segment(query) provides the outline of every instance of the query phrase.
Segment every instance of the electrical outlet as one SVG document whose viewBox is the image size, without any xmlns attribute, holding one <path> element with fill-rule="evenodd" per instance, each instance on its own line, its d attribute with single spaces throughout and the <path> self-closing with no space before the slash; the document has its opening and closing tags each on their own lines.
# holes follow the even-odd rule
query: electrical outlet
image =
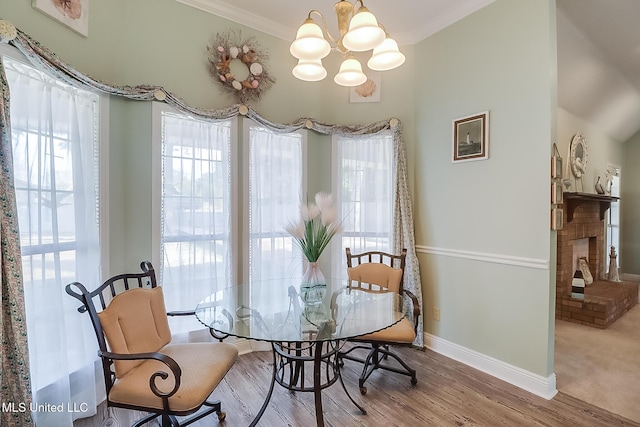
<svg viewBox="0 0 640 427">
<path fill-rule="evenodd" d="M 440 319 L 440 308 L 438 307 L 433 307 L 433 320 L 439 321 Z"/>
</svg>

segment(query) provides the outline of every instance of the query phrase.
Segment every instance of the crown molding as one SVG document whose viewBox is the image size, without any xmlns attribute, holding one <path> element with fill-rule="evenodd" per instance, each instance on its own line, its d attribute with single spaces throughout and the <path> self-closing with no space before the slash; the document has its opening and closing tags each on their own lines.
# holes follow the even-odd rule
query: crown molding
<svg viewBox="0 0 640 427">
<path fill-rule="evenodd" d="M 425 20 L 425 24 L 421 27 L 416 29 L 411 35 L 410 40 L 408 40 L 408 44 L 415 44 L 423 40 L 449 26 L 496 1 L 494 0 L 478 0 L 471 2 L 467 2 L 454 7 L 450 7 L 444 12 L 435 17 Z"/>
<path fill-rule="evenodd" d="M 291 40 L 295 35 L 297 28 L 293 29 L 273 21 L 226 3 L 220 2 L 213 0 L 175 0 L 181 3 L 226 19 L 284 40 Z"/>
<path fill-rule="evenodd" d="M 276 22 L 226 3 L 214 0 L 175 0 L 181 3 L 226 19 L 262 32 L 289 42 L 296 35 L 297 27 L 291 28 Z M 414 30 L 393 34 L 394 39 L 401 45 L 412 45 L 417 43 L 484 7 L 494 2 L 496 0 L 473 0 L 448 9 L 442 13 L 425 21 L 424 25 Z"/>
</svg>

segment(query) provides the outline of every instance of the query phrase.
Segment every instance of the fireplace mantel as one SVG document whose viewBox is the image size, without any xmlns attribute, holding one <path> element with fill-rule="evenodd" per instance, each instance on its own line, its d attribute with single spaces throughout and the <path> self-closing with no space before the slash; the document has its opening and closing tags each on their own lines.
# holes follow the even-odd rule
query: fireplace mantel
<svg viewBox="0 0 640 427">
<path fill-rule="evenodd" d="M 598 194 L 575 192 L 565 192 L 563 195 L 567 212 L 567 222 L 571 222 L 573 219 L 573 214 L 576 208 L 582 204 L 592 202 L 599 203 L 600 209 L 600 220 L 603 220 L 605 212 L 610 208 L 611 202 L 615 202 L 620 199 L 617 197 Z"/>
</svg>

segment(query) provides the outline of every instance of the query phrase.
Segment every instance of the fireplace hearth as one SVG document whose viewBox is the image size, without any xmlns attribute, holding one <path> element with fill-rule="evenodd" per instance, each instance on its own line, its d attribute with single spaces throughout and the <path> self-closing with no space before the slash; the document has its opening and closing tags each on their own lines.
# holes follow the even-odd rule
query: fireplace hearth
<svg viewBox="0 0 640 427">
<path fill-rule="evenodd" d="M 607 328 L 638 302 L 638 284 L 633 282 L 612 282 L 605 280 L 605 259 L 608 252 L 606 247 L 604 214 L 612 202 L 616 202 L 618 198 L 580 193 L 564 193 L 564 228 L 557 232 L 556 310 L 556 318 L 602 329 Z M 585 288 L 584 300 L 571 298 L 571 284 L 577 265 L 577 259 L 582 256 L 588 260 L 589 268 L 594 280 L 592 284 Z"/>
</svg>

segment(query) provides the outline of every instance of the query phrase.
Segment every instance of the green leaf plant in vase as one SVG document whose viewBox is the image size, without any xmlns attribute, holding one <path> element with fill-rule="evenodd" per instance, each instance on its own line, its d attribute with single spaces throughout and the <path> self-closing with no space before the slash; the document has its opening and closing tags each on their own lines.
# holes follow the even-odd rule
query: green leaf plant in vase
<svg viewBox="0 0 640 427">
<path fill-rule="evenodd" d="M 321 303 L 326 293 L 326 281 L 318 262 L 321 255 L 330 242 L 333 236 L 342 230 L 342 220 L 337 219 L 337 214 L 332 195 L 326 192 L 320 192 L 315 195 L 315 203 L 300 206 L 300 219 L 296 222 L 291 222 L 284 228 L 292 236 L 308 262 L 300 286 L 300 296 L 305 304 L 317 304 Z"/>
</svg>

